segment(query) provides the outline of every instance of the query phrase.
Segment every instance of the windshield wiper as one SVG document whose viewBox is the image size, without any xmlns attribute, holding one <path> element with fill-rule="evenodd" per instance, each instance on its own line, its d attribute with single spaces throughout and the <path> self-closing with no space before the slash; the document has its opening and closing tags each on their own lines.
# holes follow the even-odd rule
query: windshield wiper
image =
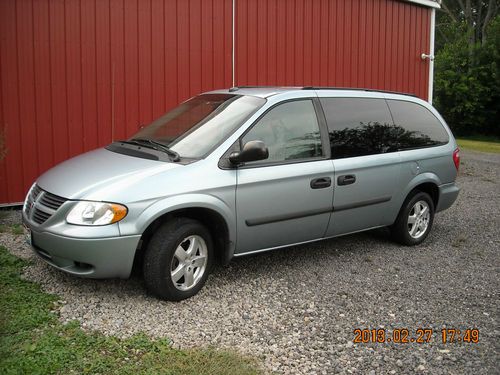
<svg viewBox="0 0 500 375">
<path fill-rule="evenodd" d="M 153 140 L 140 138 L 134 138 L 130 140 L 118 141 L 122 143 L 133 144 L 143 146 L 150 148 L 167 153 L 172 159 L 172 161 L 176 162 L 180 160 L 180 155 L 175 151 L 171 149 L 165 145 L 159 142 Z"/>
</svg>

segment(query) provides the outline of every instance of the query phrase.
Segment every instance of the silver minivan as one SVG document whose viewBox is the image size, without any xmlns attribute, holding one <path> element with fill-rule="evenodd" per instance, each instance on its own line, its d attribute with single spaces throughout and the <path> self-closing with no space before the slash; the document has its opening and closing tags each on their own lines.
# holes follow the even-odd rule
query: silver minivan
<svg viewBox="0 0 500 375">
<path fill-rule="evenodd" d="M 29 242 L 36 253 L 51 266 L 76 276 L 96 278 L 128 278 L 135 267 L 141 268 L 147 289 L 162 299 L 180 300 L 193 296 L 202 288 L 216 259 L 225 264 L 235 257 L 300 244 L 380 227 L 389 227 L 395 240 L 405 245 L 416 245 L 425 240 L 432 226 L 435 213 L 451 207 L 459 192 L 455 182 L 459 165 L 459 151 L 452 133 L 438 112 L 426 102 L 412 96 L 369 90 L 304 87 L 300 88 L 264 88 L 236 87 L 198 95 L 159 118 L 130 138 L 67 160 L 42 175 L 28 192 L 23 209 L 23 218 Z"/>
</svg>

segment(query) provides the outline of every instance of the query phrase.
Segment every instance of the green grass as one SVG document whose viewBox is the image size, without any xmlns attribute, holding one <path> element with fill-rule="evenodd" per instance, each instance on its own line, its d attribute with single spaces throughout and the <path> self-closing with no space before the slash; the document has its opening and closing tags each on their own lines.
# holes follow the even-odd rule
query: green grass
<svg viewBox="0 0 500 375">
<path fill-rule="evenodd" d="M 20 235 L 24 234 L 24 230 L 22 226 L 23 225 L 15 224 L 13 226 L 12 224 L 11 230 L 12 234 L 16 235 Z"/>
<path fill-rule="evenodd" d="M 21 279 L 20 274 L 27 262 L 12 256 L 5 248 L 0 246 L 0 374 L 67 374 L 72 373 L 115 374 L 259 374 L 254 360 L 245 358 L 233 353 L 213 349 L 179 350 L 171 347 L 167 339 L 152 340 L 143 334 L 136 335 L 128 339 L 120 339 L 95 333 L 90 334 L 83 331 L 77 321 L 64 325 L 58 321 L 56 314 L 52 312 L 58 297 L 42 292 L 38 285 Z"/>
<path fill-rule="evenodd" d="M 470 137 L 466 137 L 457 139 L 457 143 L 461 149 L 492 153 L 500 153 L 500 139 L 492 137 L 482 136 L 474 136 Z"/>
<path fill-rule="evenodd" d="M 24 234 L 24 230 L 22 226 L 23 225 L 16 224 L 9 226 L 10 225 L 0 224 L 0 233 L 4 233 L 9 232 L 15 235 L 20 235 Z"/>
</svg>

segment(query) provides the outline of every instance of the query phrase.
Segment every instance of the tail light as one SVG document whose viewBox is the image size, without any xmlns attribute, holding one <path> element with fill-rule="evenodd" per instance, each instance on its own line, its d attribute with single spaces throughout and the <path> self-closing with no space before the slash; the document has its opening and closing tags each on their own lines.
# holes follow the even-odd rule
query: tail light
<svg viewBox="0 0 500 375">
<path fill-rule="evenodd" d="M 453 159 L 455 166 L 458 172 L 459 169 L 460 161 L 460 149 L 458 148 L 456 148 L 453 153 Z"/>
</svg>

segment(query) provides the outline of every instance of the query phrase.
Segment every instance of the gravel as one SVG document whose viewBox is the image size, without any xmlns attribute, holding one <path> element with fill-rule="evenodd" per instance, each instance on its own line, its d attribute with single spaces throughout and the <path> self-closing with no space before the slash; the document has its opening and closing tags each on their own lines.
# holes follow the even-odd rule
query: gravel
<svg viewBox="0 0 500 375">
<path fill-rule="evenodd" d="M 34 256 L 24 243 L 22 237 L 3 233 L 0 242 L 16 255 L 34 260 L 26 270 L 25 277 L 42 285 L 45 290 L 60 296 L 60 319 L 65 322 L 77 319 L 84 328 L 118 336 L 128 336 L 142 330 L 151 336 L 171 338 L 175 347 L 211 346 L 235 350 L 258 358 L 266 370 L 281 373 L 335 373 L 384 374 L 409 373 L 456 374 L 467 373 L 482 374 L 499 373 L 499 308 L 500 190 L 499 185 L 500 155 L 463 152 L 459 182 L 462 189 L 458 200 L 452 208 L 436 216 L 433 231 L 422 245 L 412 248 L 398 246 L 390 241 L 385 230 L 378 230 L 233 260 L 228 267 L 217 267 L 203 290 L 192 299 L 178 303 L 160 301 L 146 294 L 141 279 L 119 280 L 91 280 L 74 278 L 52 269 Z M 384 329 L 408 328 L 414 337 L 416 328 L 433 328 L 434 332 L 431 343 L 409 343 L 353 344 L 355 328 Z M 442 327 L 461 329 L 476 328 L 480 330 L 480 343 L 441 344 Z"/>
</svg>

